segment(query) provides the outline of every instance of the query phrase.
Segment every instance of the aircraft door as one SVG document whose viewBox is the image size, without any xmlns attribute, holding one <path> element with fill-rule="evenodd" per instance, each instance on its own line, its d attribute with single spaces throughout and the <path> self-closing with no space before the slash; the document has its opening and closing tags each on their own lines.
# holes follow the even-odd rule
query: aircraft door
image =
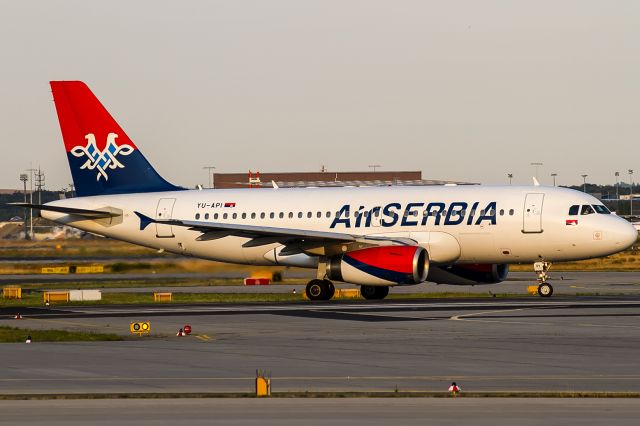
<svg viewBox="0 0 640 426">
<path fill-rule="evenodd" d="M 522 233 L 539 233 L 543 232 L 542 225 L 542 213 L 544 194 L 540 193 L 530 193 L 526 195 L 523 213 L 523 226 Z"/>
<path fill-rule="evenodd" d="M 161 198 L 158 203 L 156 213 L 156 219 L 160 220 L 164 220 L 171 219 L 174 206 L 176 199 L 174 198 Z M 156 223 L 156 236 L 159 238 L 172 238 L 174 237 L 172 225 L 160 224 Z"/>
</svg>

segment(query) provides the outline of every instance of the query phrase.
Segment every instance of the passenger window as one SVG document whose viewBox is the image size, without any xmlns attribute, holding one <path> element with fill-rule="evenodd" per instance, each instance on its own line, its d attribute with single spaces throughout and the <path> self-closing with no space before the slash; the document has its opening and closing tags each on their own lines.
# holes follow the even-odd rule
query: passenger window
<svg viewBox="0 0 640 426">
<path fill-rule="evenodd" d="M 233 213 L 232 217 L 233 219 L 237 219 L 237 213 Z"/>
<path fill-rule="evenodd" d="M 298 218 L 302 218 L 303 214 L 304 213 L 300 212 L 298 214 Z"/>
<path fill-rule="evenodd" d="M 598 214 L 611 214 L 609 210 L 606 206 L 602 205 L 593 205 L 593 207 Z"/>
<path fill-rule="evenodd" d="M 318 211 L 317 214 L 317 218 L 321 218 L 321 214 L 322 215 L 320 211 Z"/>
<path fill-rule="evenodd" d="M 593 209 L 590 205 L 583 205 L 581 208 L 581 215 L 584 215 L 595 214 L 594 210 Z"/>
<path fill-rule="evenodd" d="M 504 213 L 504 209 L 500 209 L 500 213 L 499 211 L 500 216 L 503 216 L 505 212 Z"/>
<path fill-rule="evenodd" d="M 272 220 L 273 218 L 274 220 L 275 216 L 274 212 L 271 212 L 269 216 Z"/>
<path fill-rule="evenodd" d="M 217 213 L 214 214 L 214 219 L 217 220 L 219 216 L 219 214 Z"/>
<path fill-rule="evenodd" d="M 204 217 L 207 221 L 209 218 L 209 213 L 206 213 L 204 216 Z"/>
<path fill-rule="evenodd" d="M 326 212 L 326 217 L 329 218 L 330 218 L 331 214 L 331 212 L 329 211 Z"/>
<path fill-rule="evenodd" d="M 578 205 L 572 205 L 569 210 L 569 215 L 572 216 L 578 215 L 580 206 Z"/>
<path fill-rule="evenodd" d="M 246 219 L 246 213 L 242 213 L 242 219 Z"/>
<path fill-rule="evenodd" d="M 256 213 L 251 213 L 251 219 L 255 219 L 256 217 Z M 261 214 L 264 215 L 264 214 L 265 213 Z"/>
<path fill-rule="evenodd" d="M 509 215 L 512 216 L 514 215 L 514 209 L 510 209 L 509 211 Z"/>
<path fill-rule="evenodd" d="M 288 214 L 289 219 L 292 219 L 294 215 L 293 212 L 289 212 L 289 216 Z"/>
<path fill-rule="evenodd" d="M 227 219 L 228 218 L 228 214 L 226 213 L 223 214 L 223 219 Z"/>
<path fill-rule="evenodd" d="M 200 214 L 198 213 L 196 213 L 195 218 L 196 220 L 200 219 Z"/>
<path fill-rule="evenodd" d="M 280 219 L 284 218 L 284 213 L 282 212 L 279 213 L 279 217 Z"/>
<path fill-rule="evenodd" d="M 264 214 L 266 213 L 262 212 L 260 214 L 260 218 L 263 219 L 264 219 L 266 215 Z"/>
<path fill-rule="evenodd" d="M 307 218 L 311 218 L 312 216 L 312 212 L 308 212 L 307 214 Z"/>
</svg>

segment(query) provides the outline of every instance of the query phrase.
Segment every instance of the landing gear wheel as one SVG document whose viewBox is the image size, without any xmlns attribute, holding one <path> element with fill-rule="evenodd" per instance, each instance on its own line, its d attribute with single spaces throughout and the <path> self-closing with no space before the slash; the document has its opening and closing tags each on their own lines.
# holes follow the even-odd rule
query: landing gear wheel
<svg viewBox="0 0 640 426">
<path fill-rule="evenodd" d="M 307 285 L 305 290 L 307 298 L 312 301 L 328 300 L 333 296 L 335 292 L 335 288 L 332 283 L 328 280 L 323 280 L 315 279 L 310 281 Z"/>
<path fill-rule="evenodd" d="M 538 287 L 538 294 L 542 297 L 550 297 L 553 293 L 553 288 L 549 283 L 543 282 L 545 283 L 541 283 Z"/>
<path fill-rule="evenodd" d="M 315 279 L 310 281 L 307 285 L 305 290 L 307 298 L 312 301 L 323 300 L 327 291 L 326 284 L 321 280 Z"/>
<path fill-rule="evenodd" d="M 327 294 L 326 300 L 328 300 L 332 299 L 335 294 L 335 288 L 334 284 L 330 281 L 326 279 L 325 278 L 324 282 L 327 286 L 328 291 Z"/>
<path fill-rule="evenodd" d="M 363 298 L 370 300 L 379 300 L 384 299 L 388 295 L 389 291 L 389 286 L 378 286 L 362 285 L 360 292 Z"/>
</svg>

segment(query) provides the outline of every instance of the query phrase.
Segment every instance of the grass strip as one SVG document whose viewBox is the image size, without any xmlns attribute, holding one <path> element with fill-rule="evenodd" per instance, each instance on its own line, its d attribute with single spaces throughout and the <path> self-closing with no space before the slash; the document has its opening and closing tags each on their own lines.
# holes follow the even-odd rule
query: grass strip
<svg viewBox="0 0 640 426">
<path fill-rule="evenodd" d="M 417 392 L 275 392 L 271 394 L 271 398 L 628 398 L 640 398 L 640 392 L 610 392 L 588 391 L 513 391 L 479 392 L 464 392 L 454 396 L 446 392 L 415 391 Z M 0 400 L 39 400 L 86 399 L 166 399 L 189 398 L 257 398 L 254 393 L 238 392 L 223 393 L 194 392 L 136 393 L 122 392 L 124 393 L 72 393 L 50 394 L 0 394 Z"/>
<path fill-rule="evenodd" d="M 17 343 L 24 342 L 29 335 L 34 342 L 42 342 L 95 341 L 117 341 L 124 339 L 117 334 L 105 333 L 81 332 L 74 332 L 62 330 L 47 330 L 33 329 L 17 328 L 5 326 L 0 326 L 0 343 Z"/>
<path fill-rule="evenodd" d="M 304 300 L 302 293 L 210 293 L 173 293 L 173 302 L 154 302 L 152 291 L 143 293 L 120 292 L 112 293 L 103 293 L 101 301 L 73 302 L 68 303 L 60 302 L 52 303 L 56 306 L 111 305 L 142 304 L 157 305 L 177 303 L 181 304 L 212 303 L 260 303 L 299 302 Z M 387 299 L 399 300 L 440 299 L 463 298 L 520 298 L 533 297 L 525 294 L 499 293 L 501 294 L 481 293 L 451 292 L 435 293 L 422 293 L 390 294 Z M 23 293 L 23 299 L 0 299 L 0 307 L 38 307 L 44 305 L 42 293 L 38 292 Z M 355 298 L 336 298 L 333 300 L 359 303 L 368 303 L 362 297 Z"/>
</svg>

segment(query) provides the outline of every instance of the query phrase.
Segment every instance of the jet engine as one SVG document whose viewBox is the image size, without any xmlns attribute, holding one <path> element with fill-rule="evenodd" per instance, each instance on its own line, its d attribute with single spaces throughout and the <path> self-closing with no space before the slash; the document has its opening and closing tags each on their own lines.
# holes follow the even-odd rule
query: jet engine
<svg viewBox="0 0 640 426">
<path fill-rule="evenodd" d="M 352 251 L 330 258 L 327 265 L 327 279 L 363 285 L 407 285 L 420 283 L 426 280 L 429 269 L 429 259 L 427 251 L 423 247 L 413 246 L 381 246 Z"/>
<path fill-rule="evenodd" d="M 426 281 L 434 282 L 440 284 L 463 285 L 486 284 L 495 284 L 503 281 L 508 277 L 509 268 L 507 264 L 460 264 L 444 267 L 431 267 Z"/>
</svg>

